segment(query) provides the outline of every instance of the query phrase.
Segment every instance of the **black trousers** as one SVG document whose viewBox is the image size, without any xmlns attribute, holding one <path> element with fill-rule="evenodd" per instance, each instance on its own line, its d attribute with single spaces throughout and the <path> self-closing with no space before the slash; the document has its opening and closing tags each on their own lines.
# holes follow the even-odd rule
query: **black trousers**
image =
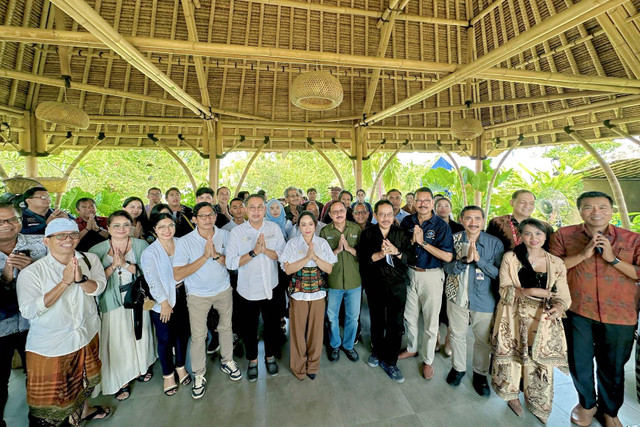
<svg viewBox="0 0 640 427">
<path fill-rule="evenodd" d="M 371 325 L 371 338 L 373 347 L 373 351 L 377 356 L 379 360 L 390 366 L 395 366 L 397 362 L 402 343 L 402 337 L 404 330 L 404 326 L 403 322 L 406 299 L 406 284 L 389 286 L 389 284 L 382 282 L 376 283 L 368 283 L 365 288 L 369 305 L 369 309 Z"/>
<path fill-rule="evenodd" d="M 26 372 L 26 368 L 25 345 L 28 331 L 16 333 L 4 337 L 0 337 L 0 420 L 2 419 L 7 400 L 8 400 L 8 386 L 11 370 L 13 356 L 15 351 L 18 351 L 22 360 L 23 367 L 23 371 Z M 0 421 L 0 426 L 4 423 Z"/>
<path fill-rule="evenodd" d="M 270 357 L 275 355 L 278 349 L 279 326 L 281 314 L 281 308 L 280 301 L 276 299 L 275 294 L 271 300 L 264 299 L 255 301 L 247 300 L 240 296 L 238 298 L 239 303 L 238 310 L 242 317 L 242 336 L 245 346 L 247 360 L 255 360 L 258 356 L 258 338 L 259 316 L 262 314 L 264 329 L 263 337 L 264 335 L 265 357 Z"/>
<path fill-rule="evenodd" d="M 615 417 L 623 403 L 624 395 L 624 365 L 630 358 L 634 340 L 634 335 L 637 325 L 620 325 L 608 324 L 592 320 L 567 310 L 567 317 L 564 321 L 565 331 L 568 347 L 568 358 L 571 376 L 579 397 L 579 403 L 586 409 L 590 409 L 597 405 L 601 411 L 610 416 Z M 594 357 L 597 365 L 597 394 L 594 379 Z"/>
<path fill-rule="evenodd" d="M 185 286 L 184 285 L 176 290 L 176 302 L 172 313 L 168 322 L 164 323 L 160 320 L 160 314 L 154 311 L 150 311 L 151 319 L 154 325 L 157 339 L 157 349 L 164 377 L 174 372 L 176 367 L 185 367 L 187 348 L 190 332 L 189 315 L 188 311 Z M 175 347 L 175 364 L 174 361 L 174 355 L 172 351 Z"/>
</svg>

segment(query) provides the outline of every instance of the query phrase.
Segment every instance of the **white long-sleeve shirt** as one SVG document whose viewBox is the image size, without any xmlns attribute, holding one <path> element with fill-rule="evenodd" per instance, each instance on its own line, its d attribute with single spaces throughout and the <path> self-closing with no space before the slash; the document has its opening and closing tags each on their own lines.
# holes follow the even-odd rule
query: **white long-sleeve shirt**
<svg viewBox="0 0 640 427">
<path fill-rule="evenodd" d="M 228 240 L 226 261 L 226 265 L 229 270 L 238 270 L 238 282 L 237 291 L 243 298 L 254 301 L 272 298 L 272 289 L 278 285 L 278 263 L 261 253 L 240 268 L 239 263 L 241 257 L 253 250 L 260 233 L 264 234 L 266 248 L 275 251 L 279 258 L 285 246 L 285 239 L 279 226 L 271 221 L 263 220 L 261 228 L 256 230 L 248 221 L 232 229 Z"/>
<path fill-rule="evenodd" d="M 150 292 L 155 302 L 153 309 L 156 313 L 161 313 L 161 303 L 167 300 L 172 308 L 176 302 L 176 283 L 174 276 L 171 259 L 162 246 L 159 240 L 158 239 L 143 251 L 140 261 L 143 273 L 149 287 Z M 178 239 L 174 237 L 174 242 L 177 246 Z"/>
<path fill-rule="evenodd" d="M 72 283 L 50 307 L 45 307 L 44 296 L 62 281 L 63 273 L 66 266 L 49 254 L 25 268 L 18 277 L 17 286 L 17 293 L 19 305 L 22 316 L 30 321 L 31 326 L 27 337 L 26 350 L 48 357 L 55 357 L 70 354 L 89 344 L 98 332 L 101 325 L 95 298 L 103 292 L 106 286 L 106 280 L 102 264 L 97 256 L 91 253 L 85 254 L 91 265 L 91 270 L 77 251 L 76 257 L 83 274 L 98 284 L 94 293 L 86 293 L 77 283 Z"/>
</svg>

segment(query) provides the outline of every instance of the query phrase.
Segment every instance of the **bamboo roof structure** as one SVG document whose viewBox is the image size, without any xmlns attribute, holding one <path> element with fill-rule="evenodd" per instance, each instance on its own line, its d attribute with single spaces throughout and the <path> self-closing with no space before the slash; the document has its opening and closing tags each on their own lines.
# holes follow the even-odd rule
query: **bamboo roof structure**
<svg viewBox="0 0 640 427">
<path fill-rule="evenodd" d="M 494 156 L 517 145 L 521 147 L 574 143 L 568 128 L 589 142 L 619 138 L 616 129 L 631 135 L 640 135 L 640 0 L 140 0 L 7 0 L 0 2 L 0 134 L 0 149 L 45 154 L 62 150 L 143 148 L 195 150 L 205 157 L 214 152 L 218 159 L 233 150 L 339 150 L 364 159 L 374 151 L 444 151 L 479 157 Z M 299 72 L 325 70 L 338 78 L 344 90 L 344 100 L 337 108 L 322 112 L 302 110 L 289 102 L 290 85 Z M 40 102 L 65 100 L 89 114 L 90 128 L 78 132 L 35 120 L 32 113 Z M 450 134 L 451 124 L 465 116 L 480 120 L 485 132 L 473 141 L 455 141 Z"/>
</svg>

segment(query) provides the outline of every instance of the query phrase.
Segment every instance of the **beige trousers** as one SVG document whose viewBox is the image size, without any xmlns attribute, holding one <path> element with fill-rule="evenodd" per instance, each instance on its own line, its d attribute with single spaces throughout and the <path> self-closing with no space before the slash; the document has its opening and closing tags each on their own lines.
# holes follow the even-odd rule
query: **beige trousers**
<svg viewBox="0 0 640 427">
<path fill-rule="evenodd" d="M 449 326 L 453 368 L 459 372 L 466 372 L 467 349 L 466 340 L 468 327 L 470 322 L 473 331 L 474 337 L 473 371 L 478 374 L 483 375 L 488 375 L 489 371 L 491 351 L 490 338 L 490 333 L 493 322 L 493 313 L 487 313 L 470 310 L 462 307 L 450 301 L 447 301 L 447 312 L 449 319 Z"/>
</svg>

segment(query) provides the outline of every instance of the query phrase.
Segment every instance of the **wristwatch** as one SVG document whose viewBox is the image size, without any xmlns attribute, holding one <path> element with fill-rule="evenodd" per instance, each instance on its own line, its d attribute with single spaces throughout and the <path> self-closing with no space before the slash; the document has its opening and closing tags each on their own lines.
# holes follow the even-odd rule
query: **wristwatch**
<svg viewBox="0 0 640 427">
<path fill-rule="evenodd" d="M 614 266 L 620 262 L 620 259 L 616 257 L 612 260 L 613 261 L 607 262 L 612 266 Z"/>
<path fill-rule="evenodd" d="M 211 257 L 211 259 L 215 261 L 219 259 L 220 259 L 221 255 L 219 253 L 217 257 Z"/>
<path fill-rule="evenodd" d="M 257 255 L 252 249 L 248 254 L 253 258 L 255 258 Z"/>
<path fill-rule="evenodd" d="M 83 274 L 81 280 L 77 281 L 74 282 L 77 284 L 81 284 L 89 280 L 87 276 Z"/>
</svg>

